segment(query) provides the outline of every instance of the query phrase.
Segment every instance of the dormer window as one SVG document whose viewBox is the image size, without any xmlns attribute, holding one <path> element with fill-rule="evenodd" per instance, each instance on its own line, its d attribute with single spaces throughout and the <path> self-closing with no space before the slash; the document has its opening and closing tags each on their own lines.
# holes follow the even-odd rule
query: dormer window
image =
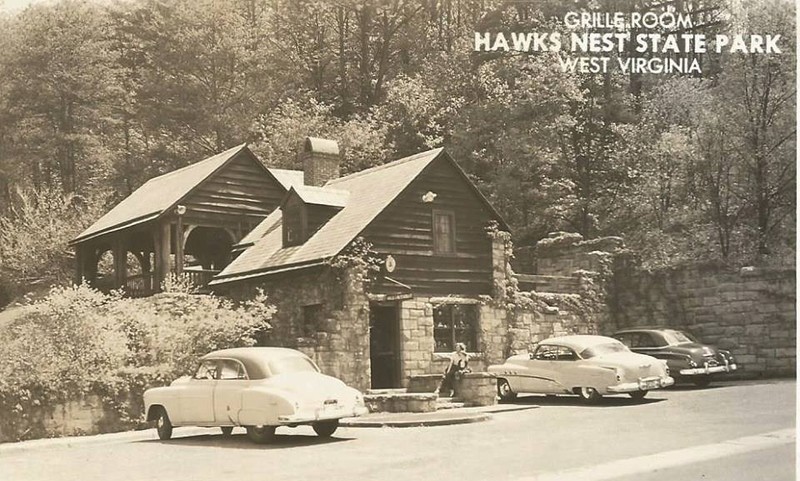
<svg viewBox="0 0 800 481">
<path fill-rule="evenodd" d="M 296 202 L 295 199 L 291 199 L 283 208 L 283 243 L 284 247 L 296 246 L 303 243 L 305 219 L 305 206 L 300 202 Z"/>
<path fill-rule="evenodd" d="M 298 186 L 291 189 L 281 206 L 283 230 L 283 247 L 289 247 L 303 244 L 310 238 L 345 206 L 348 192 L 327 188 L 304 186 Z"/>
</svg>

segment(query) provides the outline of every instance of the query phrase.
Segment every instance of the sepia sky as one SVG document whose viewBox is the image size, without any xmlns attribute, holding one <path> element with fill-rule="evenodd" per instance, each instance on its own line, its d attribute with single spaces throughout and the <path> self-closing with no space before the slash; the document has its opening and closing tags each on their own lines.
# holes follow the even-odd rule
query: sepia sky
<svg viewBox="0 0 800 481">
<path fill-rule="evenodd" d="M 56 3 L 60 0 L 0 0 L 0 12 L 13 13 L 19 12 L 29 5 L 44 3 Z M 98 3 L 110 3 L 112 0 L 89 0 Z"/>
</svg>

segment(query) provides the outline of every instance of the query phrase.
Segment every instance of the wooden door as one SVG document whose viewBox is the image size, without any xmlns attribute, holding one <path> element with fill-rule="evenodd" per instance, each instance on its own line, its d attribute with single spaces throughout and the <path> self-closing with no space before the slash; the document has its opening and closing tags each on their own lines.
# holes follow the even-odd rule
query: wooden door
<svg viewBox="0 0 800 481">
<path fill-rule="evenodd" d="M 388 304 L 381 304 L 371 303 L 370 308 L 370 344 L 371 388 L 391 388 L 400 387 L 400 367 L 399 308 L 398 303 Z"/>
</svg>

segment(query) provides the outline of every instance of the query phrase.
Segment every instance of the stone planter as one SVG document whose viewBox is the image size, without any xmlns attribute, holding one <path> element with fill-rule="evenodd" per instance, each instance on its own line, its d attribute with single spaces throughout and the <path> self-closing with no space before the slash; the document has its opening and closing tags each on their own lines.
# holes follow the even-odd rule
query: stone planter
<svg viewBox="0 0 800 481">
<path fill-rule="evenodd" d="M 474 372 L 462 375 L 455 383 L 455 396 L 461 400 L 467 406 L 484 406 L 495 405 L 497 402 L 497 387 L 495 375 L 487 372 Z"/>
</svg>

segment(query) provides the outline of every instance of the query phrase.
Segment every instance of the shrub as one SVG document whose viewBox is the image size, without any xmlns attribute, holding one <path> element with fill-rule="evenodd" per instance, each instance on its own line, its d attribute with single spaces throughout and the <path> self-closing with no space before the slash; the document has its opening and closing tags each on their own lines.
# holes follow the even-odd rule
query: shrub
<svg viewBox="0 0 800 481">
<path fill-rule="evenodd" d="M 0 431 L 30 437 L 45 435 L 42 425 L 37 425 L 30 413 L 69 399 L 75 399 L 90 393 L 102 396 L 108 408 L 116 411 L 122 421 L 134 426 L 141 418 L 141 393 L 149 386 L 166 384 L 177 377 L 190 372 L 200 356 L 212 350 L 229 347 L 253 345 L 258 334 L 269 328 L 273 309 L 262 292 L 252 300 L 238 305 L 212 295 L 193 295 L 180 292 L 170 292 L 143 299 L 123 299 L 118 293 L 104 294 L 85 285 L 53 288 L 48 296 L 36 302 L 22 315 L 0 332 L 0 401 Z"/>
</svg>

